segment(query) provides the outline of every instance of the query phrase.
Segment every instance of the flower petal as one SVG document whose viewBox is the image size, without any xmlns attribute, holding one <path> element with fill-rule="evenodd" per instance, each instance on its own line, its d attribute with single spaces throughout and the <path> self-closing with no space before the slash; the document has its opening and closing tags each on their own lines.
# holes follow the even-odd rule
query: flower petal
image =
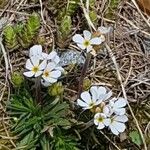
<svg viewBox="0 0 150 150">
<path fill-rule="evenodd" d="M 87 48 L 87 53 L 89 53 L 93 48 L 90 44 Z"/>
<path fill-rule="evenodd" d="M 59 66 L 54 69 L 57 70 L 58 70 L 62 72 L 62 73 L 65 72 L 64 68 L 63 68 Z"/>
<path fill-rule="evenodd" d="M 103 113 L 108 116 L 110 116 L 114 113 L 113 112 L 110 108 L 110 107 L 106 105 L 106 106 L 103 107 Z"/>
<path fill-rule="evenodd" d="M 101 95 L 106 94 L 106 90 L 107 91 L 105 87 L 101 86 L 99 86 L 98 91 L 99 95 Z"/>
<path fill-rule="evenodd" d="M 114 107 L 115 108 L 122 108 L 122 107 L 126 106 L 127 102 L 127 100 L 123 98 L 117 98 L 119 99 L 115 102 Z"/>
<path fill-rule="evenodd" d="M 114 119 L 114 120 L 119 122 L 123 122 L 123 123 L 128 121 L 128 119 L 126 115 L 121 115 L 123 116 L 116 116 Z"/>
<path fill-rule="evenodd" d="M 98 98 L 98 95 L 97 90 L 98 92 L 97 88 L 98 90 L 97 86 L 93 86 L 90 88 L 90 92 L 92 96 L 92 99 L 95 103 Z"/>
<path fill-rule="evenodd" d="M 91 44 L 98 45 L 102 43 L 102 42 L 101 38 L 97 37 L 96 37 L 94 38 L 93 38 L 90 40 Z"/>
<path fill-rule="evenodd" d="M 119 135 L 119 133 L 117 129 L 111 124 L 109 127 L 113 134 L 118 135 Z"/>
<path fill-rule="evenodd" d="M 82 44 L 84 42 L 84 38 L 79 34 L 75 34 L 72 39 L 74 42 Z"/>
<path fill-rule="evenodd" d="M 108 99 L 112 96 L 112 91 L 109 91 L 105 96 L 105 97 L 104 101 Z"/>
<path fill-rule="evenodd" d="M 121 108 L 117 109 L 114 109 L 116 115 L 124 115 L 126 112 L 125 108 Z"/>
<path fill-rule="evenodd" d="M 34 46 L 30 48 L 30 50 L 29 54 L 30 58 L 33 57 L 37 56 L 35 57 L 40 56 L 41 56 L 42 52 L 42 46 L 40 45 L 34 45 Z"/>
<path fill-rule="evenodd" d="M 77 44 L 78 47 L 84 50 L 86 47 L 82 44 Z"/>
<path fill-rule="evenodd" d="M 99 123 L 97 129 L 103 129 L 105 126 L 103 123 Z"/>
<path fill-rule="evenodd" d="M 88 104 L 79 99 L 78 98 L 77 102 L 79 106 L 84 107 L 88 107 Z"/>
<path fill-rule="evenodd" d="M 81 93 L 81 97 L 87 104 L 92 103 L 91 96 L 89 93 L 89 92 L 86 91 Z"/>
<path fill-rule="evenodd" d="M 57 54 L 54 58 L 54 59 L 51 60 L 54 61 L 57 65 L 60 61 L 60 58 Z"/>
<path fill-rule="evenodd" d="M 31 70 L 32 70 L 33 65 L 32 64 L 29 58 L 26 62 L 26 67 L 25 65 L 26 69 Z"/>
<path fill-rule="evenodd" d="M 39 66 L 39 60 L 40 62 L 39 58 L 35 57 L 31 57 L 31 61 L 34 67 L 35 66 Z"/>
<path fill-rule="evenodd" d="M 44 71 L 39 71 L 35 73 L 35 77 L 36 77 L 40 76 L 43 72 Z"/>
<path fill-rule="evenodd" d="M 86 40 L 90 40 L 91 38 L 91 32 L 87 31 L 89 30 L 84 30 L 83 33 L 84 37 Z"/>
<path fill-rule="evenodd" d="M 57 54 L 57 52 L 55 51 L 51 51 L 48 56 L 48 59 L 53 59 Z"/>
<path fill-rule="evenodd" d="M 57 78 L 61 76 L 61 71 L 57 70 L 58 71 L 54 71 L 50 72 L 50 77 L 54 78 L 58 79 Z"/>
<path fill-rule="evenodd" d="M 124 132 L 126 127 L 124 123 L 116 122 L 118 121 L 113 121 L 113 123 L 112 123 L 115 128 L 120 132 Z"/>
<path fill-rule="evenodd" d="M 31 77 L 35 74 L 31 71 L 26 72 L 22 73 L 27 77 Z"/>
<path fill-rule="evenodd" d="M 97 126 L 99 123 L 97 119 L 94 119 L 94 124 Z"/>
<path fill-rule="evenodd" d="M 44 70 L 46 68 L 47 62 L 45 59 L 43 62 L 42 60 L 42 62 L 39 66 L 39 70 Z"/>
<path fill-rule="evenodd" d="M 47 61 L 48 55 L 49 54 L 42 52 L 42 55 L 40 59 L 42 60 L 46 59 Z"/>
<path fill-rule="evenodd" d="M 45 81 L 50 83 L 54 83 L 57 82 L 57 79 L 48 77 L 42 76 Z"/>
<path fill-rule="evenodd" d="M 109 126 L 111 122 L 111 121 L 108 117 L 106 120 L 105 118 L 103 122 L 105 126 Z"/>
<path fill-rule="evenodd" d="M 44 70 L 51 71 L 54 69 L 55 69 L 56 65 L 54 62 L 49 62 L 47 65 L 46 69 Z"/>
</svg>

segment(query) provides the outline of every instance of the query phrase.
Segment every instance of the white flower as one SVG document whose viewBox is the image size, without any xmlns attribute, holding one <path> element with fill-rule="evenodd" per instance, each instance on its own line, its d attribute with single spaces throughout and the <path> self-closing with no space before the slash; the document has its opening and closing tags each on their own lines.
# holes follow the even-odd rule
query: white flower
<svg viewBox="0 0 150 150">
<path fill-rule="evenodd" d="M 124 115 L 126 112 L 125 108 L 124 108 L 127 104 L 127 100 L 123 98 L 119 97 L 121 98 L 116 99 L 118 98 L 114 98 L 109 101 L 108 108 L 110 109 L 111 113 L 115 113 L 117 115 Z"/>
<path fill-rule="evenodd" d="M 100 102 L 105 101 L 108 99 L 112 96 L 112 91 L 107 92 L 107 89 L 105 87 L 101 86 L 92 86 L 90 89 L 90 91 L 92 95 L 93 99 L 96 99 L 100 101 Z"/>
<path fill-rule="evenodd" d="M 43 73 L 42 77 L 46 82 L 53 83 L 57 82 L 57 80 L 61 75 L 61 71 L 56 69 L 56 64 L 53 62 L 49 62 Z"/>
<path fill-rule="evenodd" d="M 57 53 L 58 52 L 53 51 L 51 52 L 49 53 L 51 54 L 49 54 L 42 52 L 41 58 L 42 60 L 46 59 L 47 60 L 51 60 L 51 61 L 56 63 L 57 65 L 60 61 L 60 59 Z"/>
<path fill-rule="evenodd" d="M 125 123 L 126 121 L 127 123 L 128 119 L 126 115 L 121 115 L 123 116 L 114 116 L 111 120 L 110 125 L 109 123 L 109 127 L 113 134 L 118 135 L 120 133 L 124 132 L 126 128 Z"/>
<path fill-rule="evenodd" d="M 29 56 L 30 58 L 33 57 L 37 57 L 39 60 L 41 58 L 42 52 L 42 46 L 40 45 L 34 45 L 34 46 L 30 48 Z"/>
<path fill-rule="evenodd" d="M 85 30 L 83 32 L 84 37 L 83 37 L 79 34 L 75 34 L 72 39 L 73 39 L 74 42 L 77 43 L 78 47 L 84 50 L 85 48 L 87 51 L 87 53 L 91 51 L 93 49 L 92 45 L 98 45 L 102 43 L 101 39 L 97 37 L 92 38 L 92 35 L 89 31 Z"/>
<path fill-rule="evenodd" d="M 102 101 L 104 101 L 110 97 L 112 93 L 111 92 L 107 93 L 106 88 L 101 86 L 100 87 L 98 86 L 92 86 L 90 89 L 90 91 L 86 91 L 81 93 L 81 99 L 78 99 L 77 101 L 78 105 L 79 105 L 85 109 L 85 110 L 87 109 L 91 109 L 95 106 L 99 105 Z"/>
<path fill-rule="evenodd" d="M 104 127 L 109 125 L 111 120 L 108 118 L 107 117 L 105 114 L 101 113 L 97 113 L 96 115 L 95 113 L 94 119 L 94 123 L 97 127 L 97 129 L 103 129 Z"/>
<path fill-rule="evenodd" d="M 23 73 L 24 75 L 28 77 L 32 77 L 32 76 L 36 77 L 40 76 L 43 72 L 43 71 L 45 68 L 47 64 L 48 63 L 44 60 L 41 64 L 40 61 L 37 57 L 33 57 L 32 55 L 31 59 L 28 59 L 26 63 L 26 69 L 30 70 L 28 71 Z"/>
</svg>

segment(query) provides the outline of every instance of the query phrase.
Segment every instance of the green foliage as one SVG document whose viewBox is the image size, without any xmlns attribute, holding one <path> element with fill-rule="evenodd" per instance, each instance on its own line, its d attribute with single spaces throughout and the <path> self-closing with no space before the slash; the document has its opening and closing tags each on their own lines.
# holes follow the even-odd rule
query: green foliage
<svg viewBox="0 0 150 150">
<path fill-rule="evenodd" d="M 139 146 L 143 145 L 142 144 L 142 140 L 138 131 L 133 131 L 129 133 L 129 137 L 130 137 L 132 142 Z"/>
<path fill-rule="evenodd" d="M 25 48 L 29 47 L 32 43 L 32 39 L 33 41 L 35 36 L 36 37 L 40 27 L 40 20 L 39 15 L 38 15 L 35 13 L 33 13 L 32 16 L 30 16 L 28 20 L 27 21 L 27 22 L 23 27 L 21 31 L 22 32 L 18 32 L 20 38 L 18 39 L 22 46 Z"/>
<path fill-rule="evenodd" d="M 17 148 L 23 147 L 23 150 L 34 150 L 41 147 L 41 150 L 49 150 L 48 148 L 50 145 L 51 140 L 52 142 L 53 131 L 56 128 L 60 128 L 64 129 L 67 127 L 71 126 L 70 122 L 67 118 L 67 112 L 69 108 L 69 106 L 67 103 L 63 102 L 61 102 L 61 104 L 59 99 L 55 99 L 54 101 L 50 102 L 45 102 L 42 107 L 35 102 L 28 93 L 27 91 L 22 89 L 23 90 L 20 90 L 18 94 L 14 94 L 11 99 L 7 106 L 8 112 L 11 117 L 15 119 L 12 120 L 12 133 L 18 136 L 19 137 L 17 145 Z"/>
<path fill-rule="evenodd" d="M 22 74 L 18 72 L 13 72 L 11 76 L 11 79 L 12 83 L 15 87 L 19 87 L 23 84 L 24 80 L 24 78 Z"/>
<path fill-rule="evenodd" d="M 59 131 L 58 130 L 54 137 L 51 143 L 51 149 L 58 150 L 79 150 L 77 147 L 77 140 L 76 142 L 75 137 L 71 136 L 61 135 L 63 134 Z"/>
<path fill-rule="evenodd" d="M 67 41 L 69 38 L 69 36 L 72 30 L 72 21 L 71 17 L 75 14 L 76 11 L 79 6 L 79 4 L 78 4 L 80 0 L 69 0 L 65 3 L 65 7 L 61 7 L 61 8 L 57 10 L 59 10 L 57 16 L 58 30 L 57 37 L 58 41 L 58 45 L 63 48 L 64 47 L 70 43 Z M 56 2 L 57 4 L 57 1 Z"/>
<path fill-rule="evenodd" d="M 59 24 L 58 38 L 58 42 L 62 43 L 66 42 L 65 41 L 68 37 L 68 36 L 70 33 L 72 29 L 72 21 L 70 16 L 67 15 L 63 17 L 60 26 Z"/>
<path fill-rule="evenodd" d="M 21 46 L 25 48 L 27 48 L 32 44 L 35 39 L 36 35 L 37 36 L 40 26 L 40 20 L 39 15 L 38 15 L 35 13 L 33 13 L 29 18 L 25 24 L 18 24 L 15 26 L 7 26 L 4 30 L 4 34 L 3 32 L 5 44 L 8 49 L 10 50 L 14 50 L 18 48 L 20 47 L 18 46 Z"/>
<path fill-rule="evenodd" d="M 117 10 L 118 6 L 121 1 L 122 0 L 111 0 L 110 3 L 108 10 L 106 12 L 106 17 L 110 19 L 115 19 L 115 13 Z"/>
<path fill-rule="evenodd" d="M 11 50 L 17 49 L 19 46 L 19 44 L 17 40 L 17 35 L 13 27 L 11 26 L 7 26 L 4 30 L 4 34 L 3 32 L 4 36 L 5 41 L 4 39 L 6 47 Z"/>
<path fill-rule="evenodd" d="M 75 12 L 79 6 L 80 0 L 68 0 L 68 2 L 67 6 L 68 6 L 66 10 L 66 14 L 70 16 L 72 16 Z"/>
</svg>

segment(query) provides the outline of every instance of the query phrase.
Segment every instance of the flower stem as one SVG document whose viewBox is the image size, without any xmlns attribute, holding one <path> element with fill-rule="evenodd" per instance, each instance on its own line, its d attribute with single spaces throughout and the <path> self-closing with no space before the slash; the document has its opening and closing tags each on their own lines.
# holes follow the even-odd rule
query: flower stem
<svg viewBox="0 0 150 150">
<path fill-rule="evenodd" d="M 40 103 L 41 105 L 41 86 L 40 77 L 37 77 L 35 81 L 35 96 L 37 103 Z"/>
<path fill-rule="evenodd" d="M 86 75 L 86 72 L 90 62 L 91 56 L 90 52 L 89 54 L 88 52 L 86 59 L 86 60 L 82 69 L 80 78 L 78 88 L 78 93 L 77 98 L 79 98 L 81 93 L 83 89 L 83 81 Z"/>
</svg>

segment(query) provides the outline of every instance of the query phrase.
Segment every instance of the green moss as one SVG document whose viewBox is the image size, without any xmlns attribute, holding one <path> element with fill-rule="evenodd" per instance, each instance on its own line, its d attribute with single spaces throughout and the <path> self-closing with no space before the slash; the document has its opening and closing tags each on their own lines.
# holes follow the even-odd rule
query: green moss
<svg viewBox="0 0 150 150">
<path fill-rule="evenodd" d="M 17 35 L 15 31 L 13 26 L 8 26 L 4 29 L 3 33 L 4 37 L 4 42 L 7 48 L 8 49 L 13 50 L 18 48 L 19 46 L 19 44 L 17 40 Z"/>
</svg>

